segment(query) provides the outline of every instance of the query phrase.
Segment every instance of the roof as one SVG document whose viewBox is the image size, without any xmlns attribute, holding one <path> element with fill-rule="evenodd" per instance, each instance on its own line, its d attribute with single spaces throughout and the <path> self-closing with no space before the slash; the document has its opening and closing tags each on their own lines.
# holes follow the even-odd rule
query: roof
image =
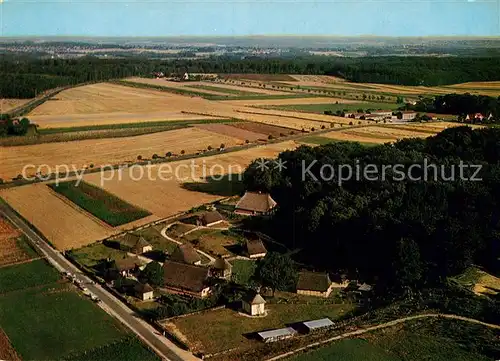
<svg viewBox="0 0 500 361">
<path fill-rule="evenodd" d="M 246 243 L 247 251 L 249 255 L 254 255 L 258 254 L 267 253 L 267 249 L 265 247 L 263 243 L 260 239 L 256 239 L 252 240 L 247 240 Z"/>
<path fill-rule="evenodd" d="M 212 267 L 215 269 L 220 270 L 228 270 L 232 268 L 232 265 L 226 260 L 221 257 L 218 257 L 214 263 Z"/>
<path fill-rule="evenodd" d="M 311 291 L 326 292 L 331 285 L 331 281 L 327 273 L 322 273 L 314 272 L 304 271 L 299 273 L 298 281 L 297 286 L 297 290 L 306 290 Z"/>
<path fill-rule="evenodd" d="M 190 243 L 186 243 L 178 246 L 172 253 L 170 257 L 170 260 L 178 262 L 182 262 L 190 264 L 194 264 L 202 260 L 199 255 Z"/>
<path fill-rule="evenodd" d="M 223 221 L 224 219 L 221 214 L 217 211 L 209 211 L 211 212 L 206 212 L 198 218 L 206 224 L 209 224 L 220 221 Z"/>
<path fill-rule="evenodd" d="M 242 198 L 238 202 L 235 207 L 236 211 L 238 209 L 258 212 L 264 213 L 269 211 L 277 205 L 277 204 L 268 193 L 254 192 L 246 192 Z"/>
<path fill-rule="evenodd" d="M 146 293 L 154 291 L 154 290 L 148 283 L 144 284 L 138 282 L 134 287 L 134 290 L 137 292 L 142 293 Z"/>
<path fill-rule="evenodd" d="M 315 320 L 304 322 L 303 321 L 303 325 L 307 327 L 307 328 L 311 330 L 316 329 L 333 326 L 335 324 L 328 318 L 324 318 L 322 319 Z"/>
<path fill-rule="evenodd" d="M 115 263 L 117 268 L 120 272 L 123 271 L 127 271 L 135 268 L 141 264 L 140 260 L 136 257 L 128 257 L 121 259 L 115 260 Z"/>
<path fill-rule="evenodd" d="M 286 327 L 288 328 L 284 328 L 267 331 L 259 332 L 258 334 L 261 338 L 265 339 L 270 338 L 279 337 L 291 335 L 294 335 L 297 331 L 290 327 Z"/>
<path fill-rule="evenodd" d="M 358 290 L 361 291 L 367 292 L 372 290 L 372 286 L 369 285 L 365 283 L 364 283 L 360 286 L 359 286 Z"/>
<path fill-rule="evenodd" d="M 244 297 L 243 297 L 242 301 L 248 303 L 252 305 L 263 304 L 267 303 L 266 302 L 262 296 L 258 293 L 252 292 L 254 293 L 249 293 Z"/>
<path fill-rule="evenodd" d="M 141 236 L 131 233 L 127 233 L 127 234 L 123 236 L 120 242 L 122 244 L 131 248 L 132 249 L 142 249 L 143 247 L 150 246 L 150 244 Z"/>
<path fill-rule="evenodd" d="M 205 283 L 209 276 L 209 268 L 166 260 L 163 265 L 164 277 L 164 285 L 194 292 L 199 292 L 206 287 Z"/>
</svg>

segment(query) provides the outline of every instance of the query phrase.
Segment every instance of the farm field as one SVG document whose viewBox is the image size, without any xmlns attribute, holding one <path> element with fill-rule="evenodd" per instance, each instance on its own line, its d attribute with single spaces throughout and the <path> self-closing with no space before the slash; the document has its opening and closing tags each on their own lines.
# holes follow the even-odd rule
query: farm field
<svg viewBox="0 0 500 361">
<path fill-rule="evenodd" d="M 167 321 L 163 326 L 187 341 L 192 349 L 212 353 L 237 348 L 241 351 L 255 346 L 254 342 L 247 339 L 244 335 L 268 329 L 283 327 L 287 324 L 307 320 L 328 317 L 334 320 L 352 309 L 351 305 L 338 305 L 330 303 L 319 304 L 315 303 L 273 304 L 267 303 L 268 316 L 260 318 L 250 318 L 235 311 L 227 308 L 202 313 Z M 212 331 L 210 333 L 206 332 L 206 328 Z M 198 325 L 204 325 L 203 329 Z"/>
<path fill-rule="evenodd" d="M 21 361 L 21 360 L 12 346 L 8 337 L 0 328 L 0 360 Z"/>
<path fill-rule="evenodd" d="M 145 172 L 151 173 L 153 177 L 144 176 L 141 180 L 133 181 L 138 176 L 125 171 L 120 181 L 117 173 L 113 178 L 109 171 L 102 174 L 113 179 L 101 182 L 100 173 L 89 174 L 83 177 L 84 181 L 102 188 L 123 200 L 153 213 L 153 215 L 114 229 L 108 226 L 51 190 L 46 184 L 40 183 L 0 190 L 0 196 L 43 234 L 60 250 L 78 248 L 108 237 L 121 231 L 149 223 L 164 217 L 171 216 L 179 212 L 188 210 L 203 203 L 211 202 L 223 197 L 223 195 L 205 193 L 200 191 L 207 182 L 203 174 L 204 165 L 207 172 L 213 167 L 214 175 L 240 172 L 256 158 L 276 157 L 281 151 L 297 148 L 298 142 L 288 141 L 235 152 L 224 153 L 207 157 L 142 167 Z M 198 191 L 189 190 L 184 183 L 193 183 L 200 186 Z M 160 180 L 160 176 L 165 177 L 165 181 Z M 195 165 L 192 172 L 191 164 Z"/>
<path fill-rule="evenodd" d="M 58 272 L 53 268 L 43 259 L 39 259 L 31 262 L 4 267 L 0 268 L 0 295 L 12 291 L 39 286 L 57 281 L 60 277 Z"/>
<path fill-rule="evenodd" d="M 286 134 L 284 135 L 290 134 L 295 131 L 290 129 L 261 123 L 249 122 L 237 122 L 230 125 L 233 127 L 238 128 L 261 134 L 265 134 L 267 139 L 267 136 L 271 135 L 274 137 L 278 137 L 282 134 Z"/>
<path fill-rule="evenodd" d="M 0 114 L 3 113 L 10 111 L 12 109 L 22 105 L 25 104 L 31 100 L 32 99 L 12 99 L 0 98 Z"/>
<path fill-rule="evenodd" d="M 239 139 L 243 141 L 248 140 L 252 142 L 264 139 L 264 141 L 268 137 L 264 134 L 254 132 L 237 127 L 233 127 L 232 125 L 220 124 L 200 124 L 195 126 L 197 128 L 220 134 L 224 136 L 228 136 L 230 137 Z"/>
<path fill-rule="evenodd" d="M 219 83 L 209 82 L 201 82 L 193 85 L 190 85 L 193 83 L 185 83 L 187 87 L 197 88 L 204 89 L 205 86 L 207 90 L 208 89 L 221 89 L 218 91 L 229 93 L 229 95 L 232 90 L 234 95 L 244 95 L 240 93 L 249 93 L 252 95 L 264 94 L 265 95 L 280 95 L 291 94 L 287 92 L 275 90 L 264 88 L 256 88 L 234 85 L 227 84 L 218 82 Z"/>
<path fill-rule="evenodd" d="M 115 227 L 121 225 L 152 215 L 147 211 L 136 207 L 120 199 L 98 187 L 89 184 L 84 182 L 69 181 L 61 183 L 53 183 L 48 185 L 51 189 L 62 195 L 86 211 L 90 213 L 111 226 Z"/>
<path fill-rule="evenodd" d="M 473 291 L 476 295 L 492 295 L 494 296 L 500 293 L 500 278 L 474 267 L 470 267 L 460 275 L 453 278 L 462 285 Z"/>
<path fill-rule="evenodd" d="M 297 105 L 320 104 L 334 104 L 336 101 L 342 104 L 359 103 L 361 102 L 357 101 L 339 98 L 317 97 L 298 97 L 296 98 L 272 99 L 259 99 L 237 100 L 228 100 L 224 101 L 224 104 L 246 106 L 255 106 L 292 105 Z"/>
<path fill-rule="evenodd" d="M 92 164 L 96 167 L 105 165 L 136 161 L 139 155 L 148 160 L 154 153 L 164 157 L 168 151 L 178 155 L 183 149 L 187 155 L 205 150 L 210 145 L 215 148 L 223 143 L 228 147 L 244 143 L 239 139 L 230 137 L 193 127 L 132 137 L 96 139 L 59 143 L 47 143 L 34 145 L 5 147 L 0 148 L 0 159 L 2 159 L 2 167 L 0 171 L 0 177 L 6 179 L 14 177 L 21 173 L 24 165 L 35 165 L 27 172 L 29 176 L 34 176 L 38 165 L 45 164 L 54 169 L 58 165 L 68 165 L 69 169 L 73 170 L 73 165 L 77 170 Z"/>
<path fill-rule="evenodd" d="M 355 112 L 359 109 L 363 109 L 363 111 L 370 109 L 371 111 L 382 110 L 394 110 L 398 108 L 398 104 L 363 102 L 365 103 L 344 103 L 336 104 L 332 103 L 316 104 L 301 104 L 293 105 L 271 106 L 266 106 L 265 109 L 306 112 L 324 114 L 324 111 L 331 111 L 335 113 L 337 111 L 348 111 Z"/>
<path fill-rule="evenodd" d="M 305 136 L 307 137 L 300 138 L 300 140 L 299 141 L 307 145 L 311 146 L 324 145 L 340 141 L 335 139 L 329 138 L 325 136 Z M 367 142 L 365 142 L 357 141 L 363 145 L 368 146 L 373 146 L 377 145 L 377 143 Z"/>
<path fill-rule="evenodd" d="M 24 241 L 20 238 L 20 232 L 16 229 L 6 220 L 0 217 L 0 267 L 19 262 L 25 261 L 30 259 L 32 255 L 29 254 L 26 249 L 27 245 L 22 246 Z"/>
<path fill-rule="evenodd" d="M 246 79 L 254 81 L 295 81 L 295 76 L 291 75 L 281 74 L 219 74 L 219 76 L 225 79 Z"/>
<path fill-rule="evenodd" d="M 168 81 L 164 79 L 148 78 L 133 77 L 124 79 L 124 81 L 132 83 L 143 84 L 158 87 L 163 87 L 168 89 L 172 89 L 185 90 L 188 96 L 190 91 L 194 93 L 219 96 L 225 97 L 232 95 L 223 91 L 219 91 L 211 89 L 207 89 L 195 87 L 190 88 L 189 86 L 202 85 L 206 83 L 198 82 L 180 82 Z"/>
<path fill-rule="evenodd" d="M 36 184 L 6 189 L 0 191 L 0 196 L 8 202 L 13 208 L 38 229 L 42 234 L 46 236 L 55 247 L 61 250 L 80 247 L 94 241 L 108 237 L 114 233 L 113 229 L 82 211 L 64 198 L 59 196 L 54 192 L 45 184 Z"/>
</svg>

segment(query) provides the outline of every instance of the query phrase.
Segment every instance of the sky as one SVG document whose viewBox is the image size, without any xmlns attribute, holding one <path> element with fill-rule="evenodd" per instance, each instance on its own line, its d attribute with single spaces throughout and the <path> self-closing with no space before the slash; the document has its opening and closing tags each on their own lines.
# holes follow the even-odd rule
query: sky
<svg viewBox="0 0 500 361">
<path fill-rule="evenodd" d="M 192 35 L 217 36 L 266 35 L 342 35 L 346 36 L 367 35 L 392 36 L 500 36 L 500 0 L 325 0 L 321 1 L 301 0 L 132 0 L 0 0 L 0 24 L 2 36 L 165 36 Z"/>
</svg>

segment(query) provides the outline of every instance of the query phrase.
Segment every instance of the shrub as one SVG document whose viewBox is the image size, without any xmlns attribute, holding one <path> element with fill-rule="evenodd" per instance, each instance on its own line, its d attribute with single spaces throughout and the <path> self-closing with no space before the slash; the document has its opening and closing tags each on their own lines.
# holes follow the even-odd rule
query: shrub
<svg viewBox="0 0 500 361">
<path fill-rule="evenodd" d="M 248 144 L 249 142 L 248 138 L 247 140 L 246 138 L 245 143 Z"/>
<path fill-rule="evenodd" d="M 312 126 L 311 131 L 313 131 L 314 133 L 315 129 L 314 126 L 313 128 Z"/>
<path fill-rule="evenodd" d="M 164 155 L 167 157 L 171 157 L 172 155 L 172 153 L 170 152 L 168 152 Z"/>
<path fill-rule="evenodd" d="M 180 153 L 182 155 L 186 154 L 185 153 L 185 150 L 181 150 Z"/>
<path fill-rule="evenodd" d="M 137 158 L 137 160 L 142 160 L 143 159 L 141 155 L 138 155 Z"/>
<path fill-rule="evenodd" d="M 89 166 L 89 168 L 92 168 L 90 169 L 94 168 L 94 164 L 92 162 Z"/>
<path fill-rule="evenodd" d="M 269 140 L 272 140 L 274 138 L 272 134 L 271 133 L 268 137 Z"/>
<path fill-rule="evenodd" d="M 154 155 L 153 153 L 152 159 L 157 159 L 158 157 L 159 156 L 155 153 Z"/>
<path fill-rule="evenodd" d="M 348 123 L 350 124 L 348 125 L 351 125 L 352 127 L 353 123 L 352 121 Z"/>
<path fill-rule="evenodd" d="M 284 133 L 280 133 L 280 137 L 284 137 L 286 135 Z"/>
<path fill-rule="evenodd" d="M 225 148 L 225 144 L 223 143 L 221 143 L 220 146 L 221 149 L 224 149 Z"/>
</svg>

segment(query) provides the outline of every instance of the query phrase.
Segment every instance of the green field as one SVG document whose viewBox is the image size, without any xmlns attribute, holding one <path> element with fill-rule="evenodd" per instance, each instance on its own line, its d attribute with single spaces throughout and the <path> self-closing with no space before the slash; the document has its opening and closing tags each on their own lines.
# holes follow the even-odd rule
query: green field
<svg viewBox="0 0 500 361">
<path fill-rule="evenodd" d="M 353 103 L 349 104 L 341 103 L 337 104 L 333 103 L 329 104 L 301 104 L 289 105 L 269 106 L 261 107 L 267 109 L 290 111 L 296 111 L 322 114 L 326 111 L 330 111 L 334 113 L 337 111 L 355 112 L 362 109 L 365 113 L 366 110 L 374 111 L 381 110 L 393 110 L 397 109 L 400 105 L 393 103 L 374 103 L 369 102 L 365 103 Z"/>
<path fill-rule="evenodd" d="M 357 361 L 397 361 L 420 361 L 424 360 L 435 361 L 484 361 L 493 359 L 485 356 L 500 353 L 500 346 L 497 341 L 498 333 L 479 325 L 473 325 L 460 321 L 435 319 L 429 320 L 412 322 L 378 331 L 364 334 L 361 339 L 351 339 L 333 343 L 327 346 L 286 359 L 290 361 L 327 361 L 334 360 Z"/>
<path fill-rule="evenodd" d="M 10 339 L 13 346 L 24 360 L 57 360 L 71 353 L 80 352 L 102 346 L 124 337 L 126 331 L 116 322 L 95 304 L 72 291 L 65 285 L 54 283 L 40 288 L 8 293 L 0 296 L 0 324 Z"/>
<path fill-rule="evenodd" d="M 116 260 L 125 258 L 128 254 L 124 251 L 123 251 L 109 247 L 101 243 L 96 243 L 74 250 L 69 251 L 69 253 L 73 259 L 81 265 L 83 265 L 89 268 L 93 268 L 103 260 L 108 258 L 112 260 Z"/>
<path fill-rule="evenodd" d="M 111 226 L 119 226 L 145 217 L 152 214 L 148 211 L 138 208 L 126 202 L 102 189 L 84 182 L 77 183 L 77 181 L 68 181 L 57 184 L 53 183 L 48 185 L 50 188 L 66 197 L 74 203 Z"/>
<path fill-rule="evenodd" d="M 140 343 L 140 341 L 134 338 L 125 338 L 116 342 L 81 353 L 76 353 L 64 358 L 64 361 L 126 361 L 130 360 L 145 361 L 160 361 L 159 357 Z"/>
<path fill-rule="evenodd" d="M 352 339 L 341 341 L 330 346 L 296 356 L 288 359 L 290 361 L 330 361 L 334 360 L 351 361 L 400 361 L 400 359 L 387 353 L 383 350 L 361 339 Z"/>
<path fill-rule="evenodd" d="M 53 268 L 43 259 L 39 259 L 31 262 L 10 266 L 0 268 L 0 294 L 4 294 L 4 293 L 47 284 L 55 282 L 60 278 L 59 273 Z"/>
</svg>

